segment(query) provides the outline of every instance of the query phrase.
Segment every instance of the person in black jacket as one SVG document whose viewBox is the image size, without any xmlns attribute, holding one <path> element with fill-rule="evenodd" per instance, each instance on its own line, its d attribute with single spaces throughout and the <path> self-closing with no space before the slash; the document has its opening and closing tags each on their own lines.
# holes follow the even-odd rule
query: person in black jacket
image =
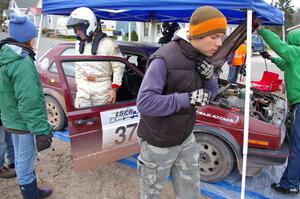
<svg viewBox="0 0 300 199">
<path fill-rule="evenodd" d="M 166 43 L 170 42 L 173 37 L 175 32 L 179 29 L 180 29 L 180 27 L 178 23 L 177 22 L 173 22 L 172 24 L 167 23 L 169 22 L 165 22 L 162 24 L 161 31 L 163 36 L 160 38 L 158 43 L 162 44 L 166 44 Z"/>
</svg>

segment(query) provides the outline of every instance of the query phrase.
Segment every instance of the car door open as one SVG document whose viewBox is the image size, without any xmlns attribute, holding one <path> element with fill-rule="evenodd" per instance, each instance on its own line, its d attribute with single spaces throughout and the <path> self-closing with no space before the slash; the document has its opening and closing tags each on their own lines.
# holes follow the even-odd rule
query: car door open
<svg viewBox="0 0 300 199">
<path fill-rule="evenodd" d="M 136 98 L 137 92 L 132 92 L 129 81 L 135 80 L 139 84 L 142 79 L 142 73 L 132 64 L 125 59 L 118 57 L 90 56 L 63 56 L 56 59 L 57 68 L 65 100 L 71 144 L 71 151 L 75 170 L 80 171 L 92 168 L 124 158 L 139 152 L 139 147 L 136 134 L 138 122 L 140 117 L 136 107 Z M 122 86 L 118 89 L 116 102 L 108 104 L 83 106 L 79 108 L 75 106 L 75 100 L 77 93 L 78 82 L 75 84 L 75 78 L 66 78 L 70 72 L 78 63 L 91 64 L 111 63 L 112 62 L 125 65 L 125 71 L 122 80 Z M 104 88 L 100 87 L 95 90 L 100 90 Z M 90 87 L 86 86 L 87 90 Z"/>
</svg>

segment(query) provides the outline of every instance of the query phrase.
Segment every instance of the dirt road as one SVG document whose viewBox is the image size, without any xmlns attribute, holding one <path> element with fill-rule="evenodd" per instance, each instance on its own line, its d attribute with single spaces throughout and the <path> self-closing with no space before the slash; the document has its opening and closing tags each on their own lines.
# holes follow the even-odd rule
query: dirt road
<svg viewBox="0 0 300 199">
<path fill-rule="evenodd" d="M 130 168 L 120 163 L 113 163 L 100 168 L 81 173 L 74 173 L 72 166 L 72 162 L 70 154 L 70 148 L 69 143 L 63 142 L 55 138 L 53 144 L 55 151 L 48 150 L 39 154 L 39 160 L 37 163 L 36 169 L 38 177 L 38 182 L 40 186 L 48 186 L 53 188 L 53 195 L 48 199 L 137 199 L 139 195 L 137 194 L 139 189 L 138 184 L 139 179 L 136 170 Z M 6 199 L 21 199 L 18 186 L 16 184 L 16 179 L 0 179 L 0 188 L 1 198 Z M 163 199 L 170 199 L 174 198 L 172 187 L 167 183 L 166 188 L 163 192 Z M 203 199 L 208 197 L 202 197 Z"/>
</svg>

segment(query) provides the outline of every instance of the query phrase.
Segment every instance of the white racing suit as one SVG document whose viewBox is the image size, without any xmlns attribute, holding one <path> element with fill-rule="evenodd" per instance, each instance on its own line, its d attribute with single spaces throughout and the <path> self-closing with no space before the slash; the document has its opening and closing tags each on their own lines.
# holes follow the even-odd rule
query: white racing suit
<svg viewBox="0 0 300 199">
<path fill-rule="evenodd" d="M 103 104 L 107 103 L 109 96 L 109 92 L 113 87 L 118 88 L 121 84 L 125 66 L 119 62 L 105 62 L 100 61 L 96 62 L 76 62 L 75 67 L 75 81 L 77 85 L 77 90 L 75 102 L 75 108 L 89 107 Z M 97 54 L 99 56 L 114 56 L 123 57 L 116 43 L 109 37 L 105 37 L 100 40 L 98 47 Z M 91 50 L 92 42 L 88 43 L 86 41 L 84 51 L 82 55 L 92 55 Z M 79 55 L 79 40 L 75 45 L 75 50 Z"/>
</svg>

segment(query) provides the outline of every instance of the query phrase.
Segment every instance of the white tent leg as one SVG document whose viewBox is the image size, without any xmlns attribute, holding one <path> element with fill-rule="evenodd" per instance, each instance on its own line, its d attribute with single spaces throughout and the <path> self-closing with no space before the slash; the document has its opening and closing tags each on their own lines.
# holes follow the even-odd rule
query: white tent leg
<svg viewBox="0 0 300 199">
<path fill-rule="evenodd" d="M 244 199 L 245 197 L 246 175 L 247 162 L 248 146 L 249 124 L 250 103 L 250 90 L 251 70 L 251 60 L 252 54 L 251 50 L 252 38 L 252 10 L 247 10 L 247 48 L 246 69 L 246 88 L 245 103 L 244 122 L 244 126 L 243 147 L 243 159 L 242 176 L 241 195 L 241 199 Z"/>
<path fill-rule="evenodd" d="M 151 40 L 152 26 L 152 22 L 149 22 L 148 35 L 148 42 L 149 42 L 153 41 Z"/>
<path fill-rule="evenodd" d="M 131 22 L 128 22 L 128 41 L 131 41 Z"/>
<path fill-rule="evenodd" d="M 136 22 L 138 29 L 138 41 L 141 42 L 142 40 L 142 25 L 141 24 L 143 23 L 140 22 Z"/>
<path fill-rule="evenodd" d="M 283 25 L 282 28 L 282 41 L 286 42 L 285 41 L 285 25 Z"/>
<path fill-rule="evenodd" d="M 37 56 L 39 51 L 39 47 L 40 41 L 42 34 L 42 27 L 43 17 L 44 17 L 42 13 L 40 20 L 39 29 L 37 41 L 36 48 L 37 48 L 36 53 L 36 59 L 37 61 Z"/>
</svg>

